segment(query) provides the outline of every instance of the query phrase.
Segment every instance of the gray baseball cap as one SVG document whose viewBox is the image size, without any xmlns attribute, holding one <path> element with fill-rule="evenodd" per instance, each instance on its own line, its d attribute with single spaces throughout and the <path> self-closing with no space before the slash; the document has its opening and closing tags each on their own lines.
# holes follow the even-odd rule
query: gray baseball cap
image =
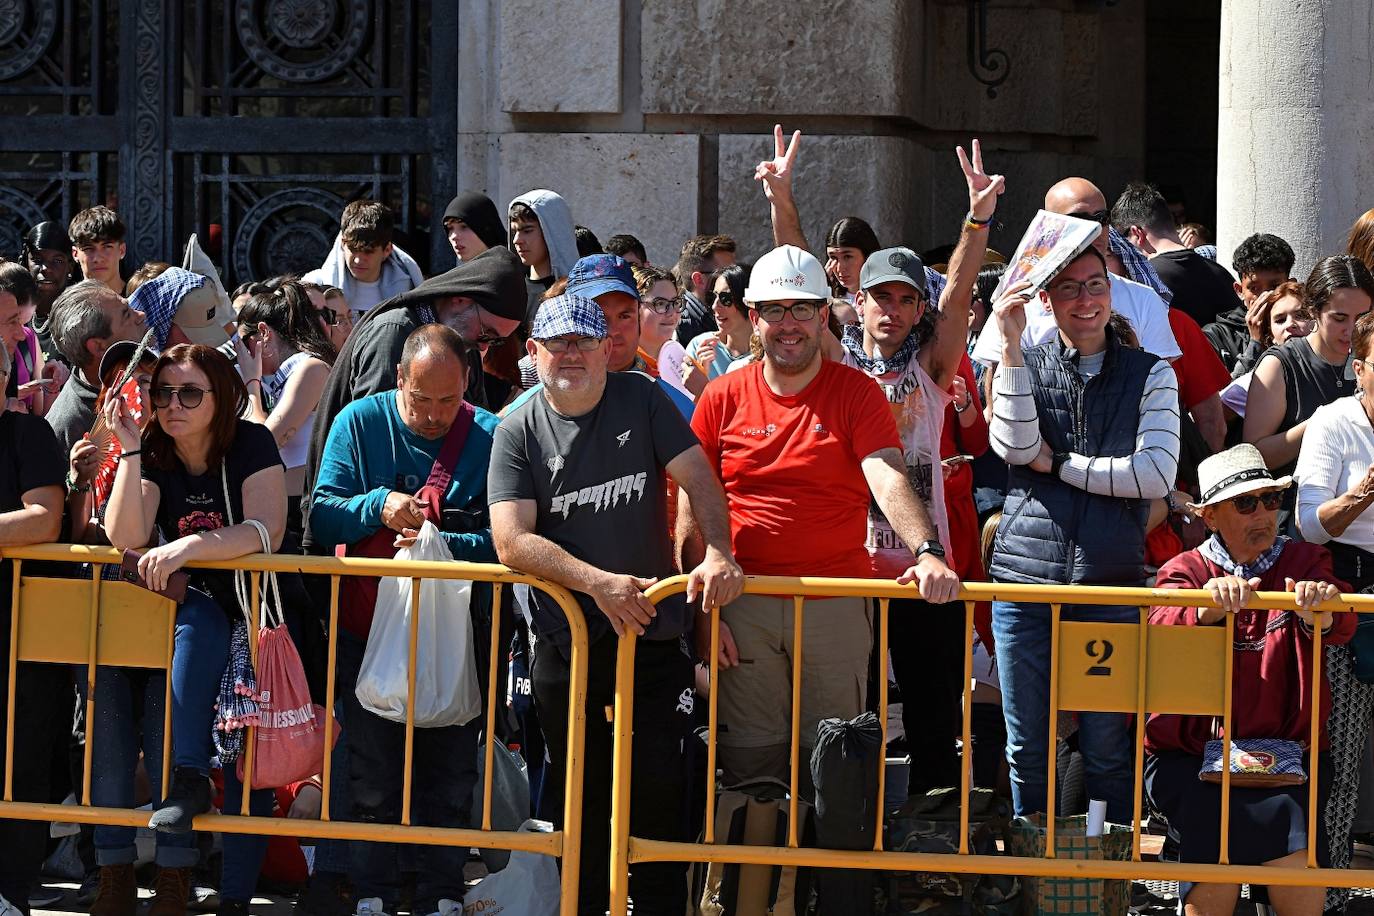
<svg viewBox="0 0 1374 916">
<path fill-rule="evenodd" d="M 867 290 L 878 285 L 889 282 L 899 282 L 907 284 L 918 291 L 924 298 L 928 295 L 924 264 L 915 252 L 906 247 L 894 247 L 876 251 L 867 258 L 861 270 L 860 279 L 860 289 Z"/>
</svg>

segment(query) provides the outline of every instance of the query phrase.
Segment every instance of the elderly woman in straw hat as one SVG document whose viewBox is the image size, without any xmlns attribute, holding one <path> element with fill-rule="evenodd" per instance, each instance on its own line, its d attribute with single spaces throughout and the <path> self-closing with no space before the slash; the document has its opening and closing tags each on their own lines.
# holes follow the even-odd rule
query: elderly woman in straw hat
<svg viewBox="0 0 1374 916">
<path fill-rule="evenodd" d="M 1311 660 L 1314 627 L 1321 626 L 1325 643 L 1348 642 L 1356 627 L 1353 613 L 1320 614 L 1309 609 L 1339 595 L 1347 586 L 1333 575 L 1327 549 L 1278 535 L 1277 514 L 1292 477 L 1273 478 L 1256 447 L 1244 443 L 1203 461 L 1199 467 L 1200 503 L 1192 505 L 1212 534 L 1201 546 L 1171 559 L 1158 572 L 1159 589 L 1206 589 L 1221 607 L 1154 606 L 1149 617 L 1154 625 L 1221 626 L 1227 614 L 1234 614 L 1232 738 L 1237 739 L 1281 739 L 1305 745 L 1309 739 L 1313 697 Z M 1214 863 L 1219 859 L 1220 786 L 1198 779 L 1205 746 L 1218 724 L 1211 716 L 1150 715 L 1146 730 L 1146 786 L 1154 807 L 1167 818 L 1183 862 Z M 1318 818 L 1318 837 L 1307 836 L 1309 786 L 1302 784 L 1262 788 L 1233 786 L 1231 793 L 1230 863 L 1303 868 L 1309 842 L 1316 842 L 1318 863 L 1327 864 L 1329 850 L 1324 818 Z M 1184 884 L 1179 888 L 1189 916 L 1232 913 L 1240 891 L 1238 885 Z M 1281 916 L 1315 916 L 1322 911 L 1324 888 L 1269 887 L 1270 901 Z M 1299 611 L 1244 610 L 1256 591 L 1293 592 Z M 1330 768 L 1324 764 L 1315 767 L 1322 807 L 1329 792 Z M 1329 687 L 1324 676 L 1319 689 L 1324 719 L 1332 706 Z M 1311 753 L 1304 753 L 1303 770 L 1313 773 Z M 1320 749 L 1326 751 L 1329 741 L 1323 725 Z"/>
</svg>

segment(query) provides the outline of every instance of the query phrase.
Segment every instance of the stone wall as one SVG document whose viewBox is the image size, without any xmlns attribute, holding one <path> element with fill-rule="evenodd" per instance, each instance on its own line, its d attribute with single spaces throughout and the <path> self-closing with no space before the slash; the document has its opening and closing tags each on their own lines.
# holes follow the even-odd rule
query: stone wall
<svg viewBox="0 0 1374 916">
<path fill-rule="evenodd" d="M 967 204 L 953 146 L 981 136 L 989 167 L 1013 176 L 992 245 L 1010 250 L 1050 184 L 1071 173 L 1092 177 L 1111 197 L 1143 168 L 1143 13 L 1139 1 L 1107 9 L 1074 0 L 992 0 L 988 21 L 988 44 L 1009 54 L 1011 74 L 993 99 L 969 72 L 966 57 L 967 3 L 957 0 L 618 0 L 460 0 L 458 186 L 490 193 L 500 206 L 530 187 L 550 187 L 568 197 L 575 220 L 603 237 L 626 230 L 642 238 L 654 262 L 671 265 L 688 235 L 721 230 L 736 237 L 747 260 L 771 247 L 767 203 L 751 176 L 755 163 L 772 153 L 771 124 L 804 130 L 796 187 L 809 241 L 819 247 L 830 224 L 846 214 L 868 218 L 885 244 L 904 243 L 921 250 L 952 241 Z"/>
</svg>

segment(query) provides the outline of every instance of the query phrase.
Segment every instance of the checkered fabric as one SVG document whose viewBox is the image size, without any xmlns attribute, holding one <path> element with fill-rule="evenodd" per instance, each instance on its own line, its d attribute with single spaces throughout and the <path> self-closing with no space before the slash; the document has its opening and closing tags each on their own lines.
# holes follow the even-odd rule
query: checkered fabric
<svg viewBox="0 0 1374 916">
<path fill-rule="evenodd" d="M 1171 302 L 1172 292 L 1160 278 L 1143 253 L 1113 227 L 1109 227 L 1109 250 L 1120 258 L 1129 278 L 1138 283 L 1151 287 L 1167 304 Z"/>
<path fill-rule="evenodd" d="M 585 337 L 606 338 L 608 334 L 603 311 L 595 301 L 578 295 L 564 294 L 542 302 L 530 335 L 535 340 L 545 340 L 571 334 Z"/>
<path fill-rule="evenodd" d="M 192 290 L 205 286 L 206 277 L 178 267 L 171 267 L 156 277 L 141 284 L 129 299 L 129 306 L 145 315 L 148 325 L 156 334 L 158 350 L 165 350 L 170 329 L 177 311 L 185 295 Z"/>
<path fill-rule="evenodd" d="M 1027 911 L 1033 910 L 1038 916 L 1126 916 L 1129 910 L 1131 882 L 1123 880 L 1026 878 L 1022 878 L 1022 892 L 1027 902 Z M 1088 837 L 1086 815 L 1056 818 L 1055 854 L 1057 858 L 1085 860 L 1093 859 L 1126 860 L 1130 857 L 1132 832 L 1128 826 L 1106 824 L 1102 837 Z M 1037 813 L 1031 817 L 1018 817 L 1011 822 L 1008 853 L 1015 856 L 1044 858 L 1046 834 L 1044 814 Z"/>
</svg>

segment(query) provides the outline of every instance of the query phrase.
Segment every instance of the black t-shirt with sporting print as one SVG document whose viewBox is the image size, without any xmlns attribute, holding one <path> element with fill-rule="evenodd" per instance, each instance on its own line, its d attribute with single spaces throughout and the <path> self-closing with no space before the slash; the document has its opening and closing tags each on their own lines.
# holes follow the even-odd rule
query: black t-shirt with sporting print
<svg viewBox="0 0 1374 916">
<path fill-rule="evenodd" d="M 50 486 L 63 487 L 68 463 L 51 429 L 43 419 L 31 415 L 0 410 L 0 513 L 24 509 L 23 494 L 33 490 Z M 12 562 L 0 561 L 0 610 L 5 611 L 3 640 L 7 643 L 9 630 L 8 615 L 12 594 Z"/>
<path fill-rule="evenodd" d="M 227 527 L 229 523 L 224 500 L 225 483 L 218 464 L 199 475 L 189 474 L 178 459 L 173 470 L 162 470 L 144 465 L 142 477 L 158 486 L 160 497 L 155 524 L 163 540 L 169 542 L 200 532 Z M 267 427 L 239 418 L 233 440 L 224 459 L 234 522 L 241 523 L 245 517 L 242 498 L 244 481 L 263 469 L 283 464 L 274 438 Z M 232 616 L 239 613 L 231 572 L 224 570 L 189 570 L 192 585 L 208 593 Z"/>
<path fill-rule="evenodd" d="M 679 411 L 651 378 L 638 372 L 609 373 L 604 394 L 596 408 L 582 417 L 568 418 L 555 413 L 540 389 L 532 392 L 503 420 L 496 432 L 489 473 L 488 501 L 534 500 L 537 506 L 536 532 L 583 561 L 602 570 L 645 577 L 663 577 L 675 574 L 668 524 L 665 465 L 698 442 Z M 542 593 L 535 592 L 528 608 L 535 633 L 566 651 L 570 638 L 562 610 Z M 672 640 L 690 629 L 691 620 L 681 596 L 660 603 L 645 638 Z M 610 631 L 609 621 L 589 596 L 578 594 L 592 642 Z"/>
</svg>

